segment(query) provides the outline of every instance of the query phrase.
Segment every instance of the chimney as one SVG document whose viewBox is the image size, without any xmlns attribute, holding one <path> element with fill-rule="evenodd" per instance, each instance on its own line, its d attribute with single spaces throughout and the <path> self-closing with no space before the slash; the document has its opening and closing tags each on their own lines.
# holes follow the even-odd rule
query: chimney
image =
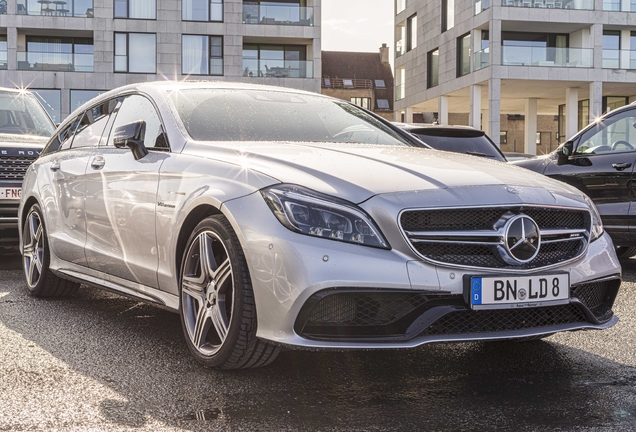
<svg viewBox="0 0 636 432">
<path fill-rule="evenodd" d="M 383 42 L 382 47 L 379 48 L 379 51 L 382 63 L 389 63 L 389 48 L 385 42 L 384 44 Z"/>
</svg>

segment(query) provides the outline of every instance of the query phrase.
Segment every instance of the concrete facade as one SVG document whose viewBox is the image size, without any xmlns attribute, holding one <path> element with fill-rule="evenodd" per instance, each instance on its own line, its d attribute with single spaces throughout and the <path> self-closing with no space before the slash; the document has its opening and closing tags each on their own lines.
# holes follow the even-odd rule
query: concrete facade
<svg viewBox="0 0 636 432">
<path fill-rule="evenodd" d="M 624 98 L 626 104 L 636 97 L 636 60 L 636 47 L 630 47 L 631 32 L 636 30 L 636 11 L 629 11 L 630 2 L 621 2 L 622 11 L 603 10 L 604 0 L 579 0 L 556 2 L 549 0 L 490 0 L 447 0 L 454 4 L 454 26 L 442 32 L 442 1 L 407 0 L 405 10 L 396 11 L 395 20 L 397 46 L 395 64 L 396 85 L 404 91 L 396 93 L 396 118 L 407 112 L 436 112 L 440 123 L 448 123 L 453 113 L 466 114 L 466 123 L 486 130 L 496 143 L 502 131 L 510 132 L 502 121 L 506 114 L 524 114 L 526 121 L 522 120 L 521 139 L 517 141 L 517 152 L 543 153 L 542 146 L 528 141 L 539 132 L 552 132 L 550 148 L 570 137 L 583 125 L 600 116 L 610 105 L 608 98 Z M 539 38 L 563 37 L 556 45 L 536 48 L 521 47 L 510 35 L 523 34 Z M 470 72 L 458 77 L 458 38 L 470 35 Z M 399 48 L 406 46 L 404 24 L 412 15 L 417 15 L 417 45 L 408 51 Z M 428 53 L 438 49 L 438 84 L 431 87 L 429 77 Z M 604 33 L 620 33 L 620 51 L 603 47 Z M 580 103 L 590 101 L 584 119 L 580 119 Z M 559 115 L 560 104 L 563 121 L 560 130 L 553 118 Z M 549 120 L 551 128 L 543 130 L 541 116 Z M 488 36 L 487 42 L 482 41 L 482 36 Z"/>
<path fill-rule="evenodd" d="M 313 9 L 312 25 L 299 25 L 264 23 L 244 24 L 243 0 L 223 0 L 223 22 L 182 21 L 182 2 L 178 0 L 156 0 L 156 19 L 114 19 L 114 0 L 94 0 L 92 17 L 41 16 L 16 14 L 16 2 L 8 2 L 6 15 L 0 15 L 0 34 L 6 31 L 7 45 L 7 70 L 0 71 L 0 85 L 8 87 L 26 87 L 38 89 L 61 89 L 61 118 L 68 116 L 70 109 L 70 90 L 109 90 L 126 84 L 159 80 L 218 80 L 245 81 L 282 86 L 320 92 L 321 62 L 321 0 L 308 0 L 307 6 Z M 21 35 L 92 38 L 94 45 L 93 72 L 86 72 L 18 70 L 17 51 L 25 49 L 21 46 Z M 306 61 L 312 61 L 313 78 L 259 77 L 245 77 L 243 71 L 243 47 L 245 43 L 280 45 L 302 45 L 306 47 Z M 156 74 L 114 72 L 114 32 L 156 33 Z M 186 76 L 182 75 L 182 38 L 183 34 L 198 35 L 223 36 L 223 76 L 202 75 Z"/>
</svg>

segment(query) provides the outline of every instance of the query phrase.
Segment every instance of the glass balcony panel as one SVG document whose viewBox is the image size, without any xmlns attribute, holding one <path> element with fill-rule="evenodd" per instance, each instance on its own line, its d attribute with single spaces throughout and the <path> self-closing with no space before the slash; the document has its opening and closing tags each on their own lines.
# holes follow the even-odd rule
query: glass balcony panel
<svg viewBox="0 0 636 432">
<path fill-rule="evenodd" d="M 243 23 L 250 24 L 281 25 L 313 26 L 314 12 L 313 7 L 303 7 L 298 4 L 282 5 L 278 4 L 274 5 L 262 3 L 260 4 L 243 4 Z"/>
<path fill-rule="evenodd" d="M 589 68 L 593 67 L 593 49 L 589 48 L 567 48 L 545 47 L 513 46 L 506 45 L 502 47 L 502 64 L 510 66 L 531 66 L 554 67 L 576 67 Z"/>
<path fill-rule="evenodd" d="M 608 69 L 636 69 L 636 50 L 633 51 L 629 50 L 617 50 L 603 49 L 602 53 L 602 67 Z"/>
<path fill-rule="evenodd" d="M 589 10 L 594 10 L 594 0 L 502 0 L 502 6 L 513 7 L 540 8 L 551 9 L 549 8 L 560 9 Z"/>
<path fill-rule="evenodd" d="M 402 55 L 406 52 L 405 48 L 406 46 L 405 41 L 406 40 L 402 39 L 396 42 L 396 57 L 398 57 Z"/>
<path fill-rule="evenodd" d="M 93 54 L 66 53 L 58 52 L 35 52 L 31 51 L 27 52 L 19 51 L 17 55 L 18 70 L 55 71 L 66 71 L 93 72 Z"/>
<path fill-rule="evenodd" d="M 54 16 L 93 17 L 93 0 L 17 0 L 16 7 L 16 14 L 21 15 L 35 15 Z M 0 13 L 6 13 L 6 2 L 5 5 L 5 12 L 1 12 L 2 8 L 2 0 L 0 0 Z"/>
<path fill-rule="evenodd" d="M 478 51 L 474 53 L 474 61 L 473 70 L 476 71 L 485 67 L 489 66 L 489 48 L 485 48 L 484 50 Z"/>
<path fill-rule="evenodd" d="M 275 59 L 263 60 L 243 58 L 243 76 L 248 77 L 286 78 L 313 78 L 313 61 L 297 60 L 279 60 Z"/>
<path fill-rule="evenodd" d="M 401 85 L 397 85 L 395 91 L 395 100 L 397 101 L 405 98 L 405 91 L 404 84 L 399 84 Z"/>
</svg>

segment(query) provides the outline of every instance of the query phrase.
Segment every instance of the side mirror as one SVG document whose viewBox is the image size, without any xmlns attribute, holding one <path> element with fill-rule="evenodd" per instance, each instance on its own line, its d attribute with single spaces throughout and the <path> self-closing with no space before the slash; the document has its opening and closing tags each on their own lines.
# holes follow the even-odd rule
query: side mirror
<svg viewBox="0 0 636 432">
<path fill-rule="evenodd" d="M 114 133 L 113 145 L 118 148 L 129 147 L 136 161 L 146 156 L 148 152 L 143 142 L 145 133 L 145 121 L 140 120 L 117 127 Z"/>
<path fill-rule="evenodd" d="M 570 157 L 573 153 L 573 141 L 568 141 L 557 150 L 558 159 L 557 160 L 557 165 L 564 165 L 569 163 Z"/>
</svg>

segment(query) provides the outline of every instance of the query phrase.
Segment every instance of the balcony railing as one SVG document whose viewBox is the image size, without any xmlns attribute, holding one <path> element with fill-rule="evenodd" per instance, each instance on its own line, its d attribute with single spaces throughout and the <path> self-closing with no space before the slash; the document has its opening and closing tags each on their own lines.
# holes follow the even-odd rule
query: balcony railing
<svg viewBox="0 0 636 432">
<path fill-rule="evenodd" d="M 489 48 L 485 48 L 484 50 L 478 51 L 474 53 L 474 61 L 473 70 L 476 71 L 485 67 L 489 66 Z"/>
<path fill-rule="evenodd" d="M 490 0 L 475 0 L 475 9 L 474 14 L 476 15 L 489 8 L 490 6 Z"/>
<path fill-rule="evenodd" d="M 556 9 L 592 10 L 594 10 L 594 0 L 502 0 L 502 6 L 516 7 Z"/>
<path fill-rule="evenodd" d="M 313 78 L 313 61 L 285 60 L 267 60 L 247 59 L 243 58 L 243 76 L 248 77 L 288 78 Z"/>
<path fill-rule="evenodd" d="M 602 54 L 602 67 L 608 69 L 636 69 L 636 51 L 624 50 L 615 50 L 603 49 Z"/>
<path fill-rule="evenodd" d="M 353 89 L 373 89 L 373 81 L 365 79 L 351 79 L 329 78 L 323 78 L 321 85 L 324 88 L 330 88 Z"/>
<path fill-rule="evenodd" d="M 404 84 L 399 84 L 401 85 L 396 85 L 395 92 L 395 100 L 398 101 L 405 98 L 405 88 Z"/>
<path fill-rule="evenodd" d="M 632 12 L 636 12 L 636 1 L 632 0 L 628 2 L 625 2 L 621 0 L 604 0 L 603 5 L 603 11 L 611 11 Z"/>
<path fill-rule="evenodd" d="M 86 17 L 90 18 L 94 17 L 93 0 L 17 0 L 16 7 L 16 13 L 19 15 L 30 15 L 59 16 Z"/>
<path fill-rule="evenodd" d="M 283 25 L 313 26 L 314 20 L 314 12 L 313 7 L 304 7 L 297 4 L 283 5 L 268 5 L 243 3 L 243 23 L 248 24 Z"/>
<path fill-rule="evenodd" d="M 574 67 L 589 68 L 593 67 L 593 49 L 589 48 L 567 48 L 545 47 L 538 47 L 516 46 L 504 45 L 502 48 L 502 64 L 509 66 L 529 66 L 552 67 Z"/>
<path fill-rule="evenodd" d="M 18 51 L 17 54 L 17 66 L 18 70 L 55 71 L 66 71 L 89 72 L 93 72 L 93 62 L 94 58 L 93 54 L 64 53 L 36 52 L 31 51 L 27 52 Z"/>
</svg>

